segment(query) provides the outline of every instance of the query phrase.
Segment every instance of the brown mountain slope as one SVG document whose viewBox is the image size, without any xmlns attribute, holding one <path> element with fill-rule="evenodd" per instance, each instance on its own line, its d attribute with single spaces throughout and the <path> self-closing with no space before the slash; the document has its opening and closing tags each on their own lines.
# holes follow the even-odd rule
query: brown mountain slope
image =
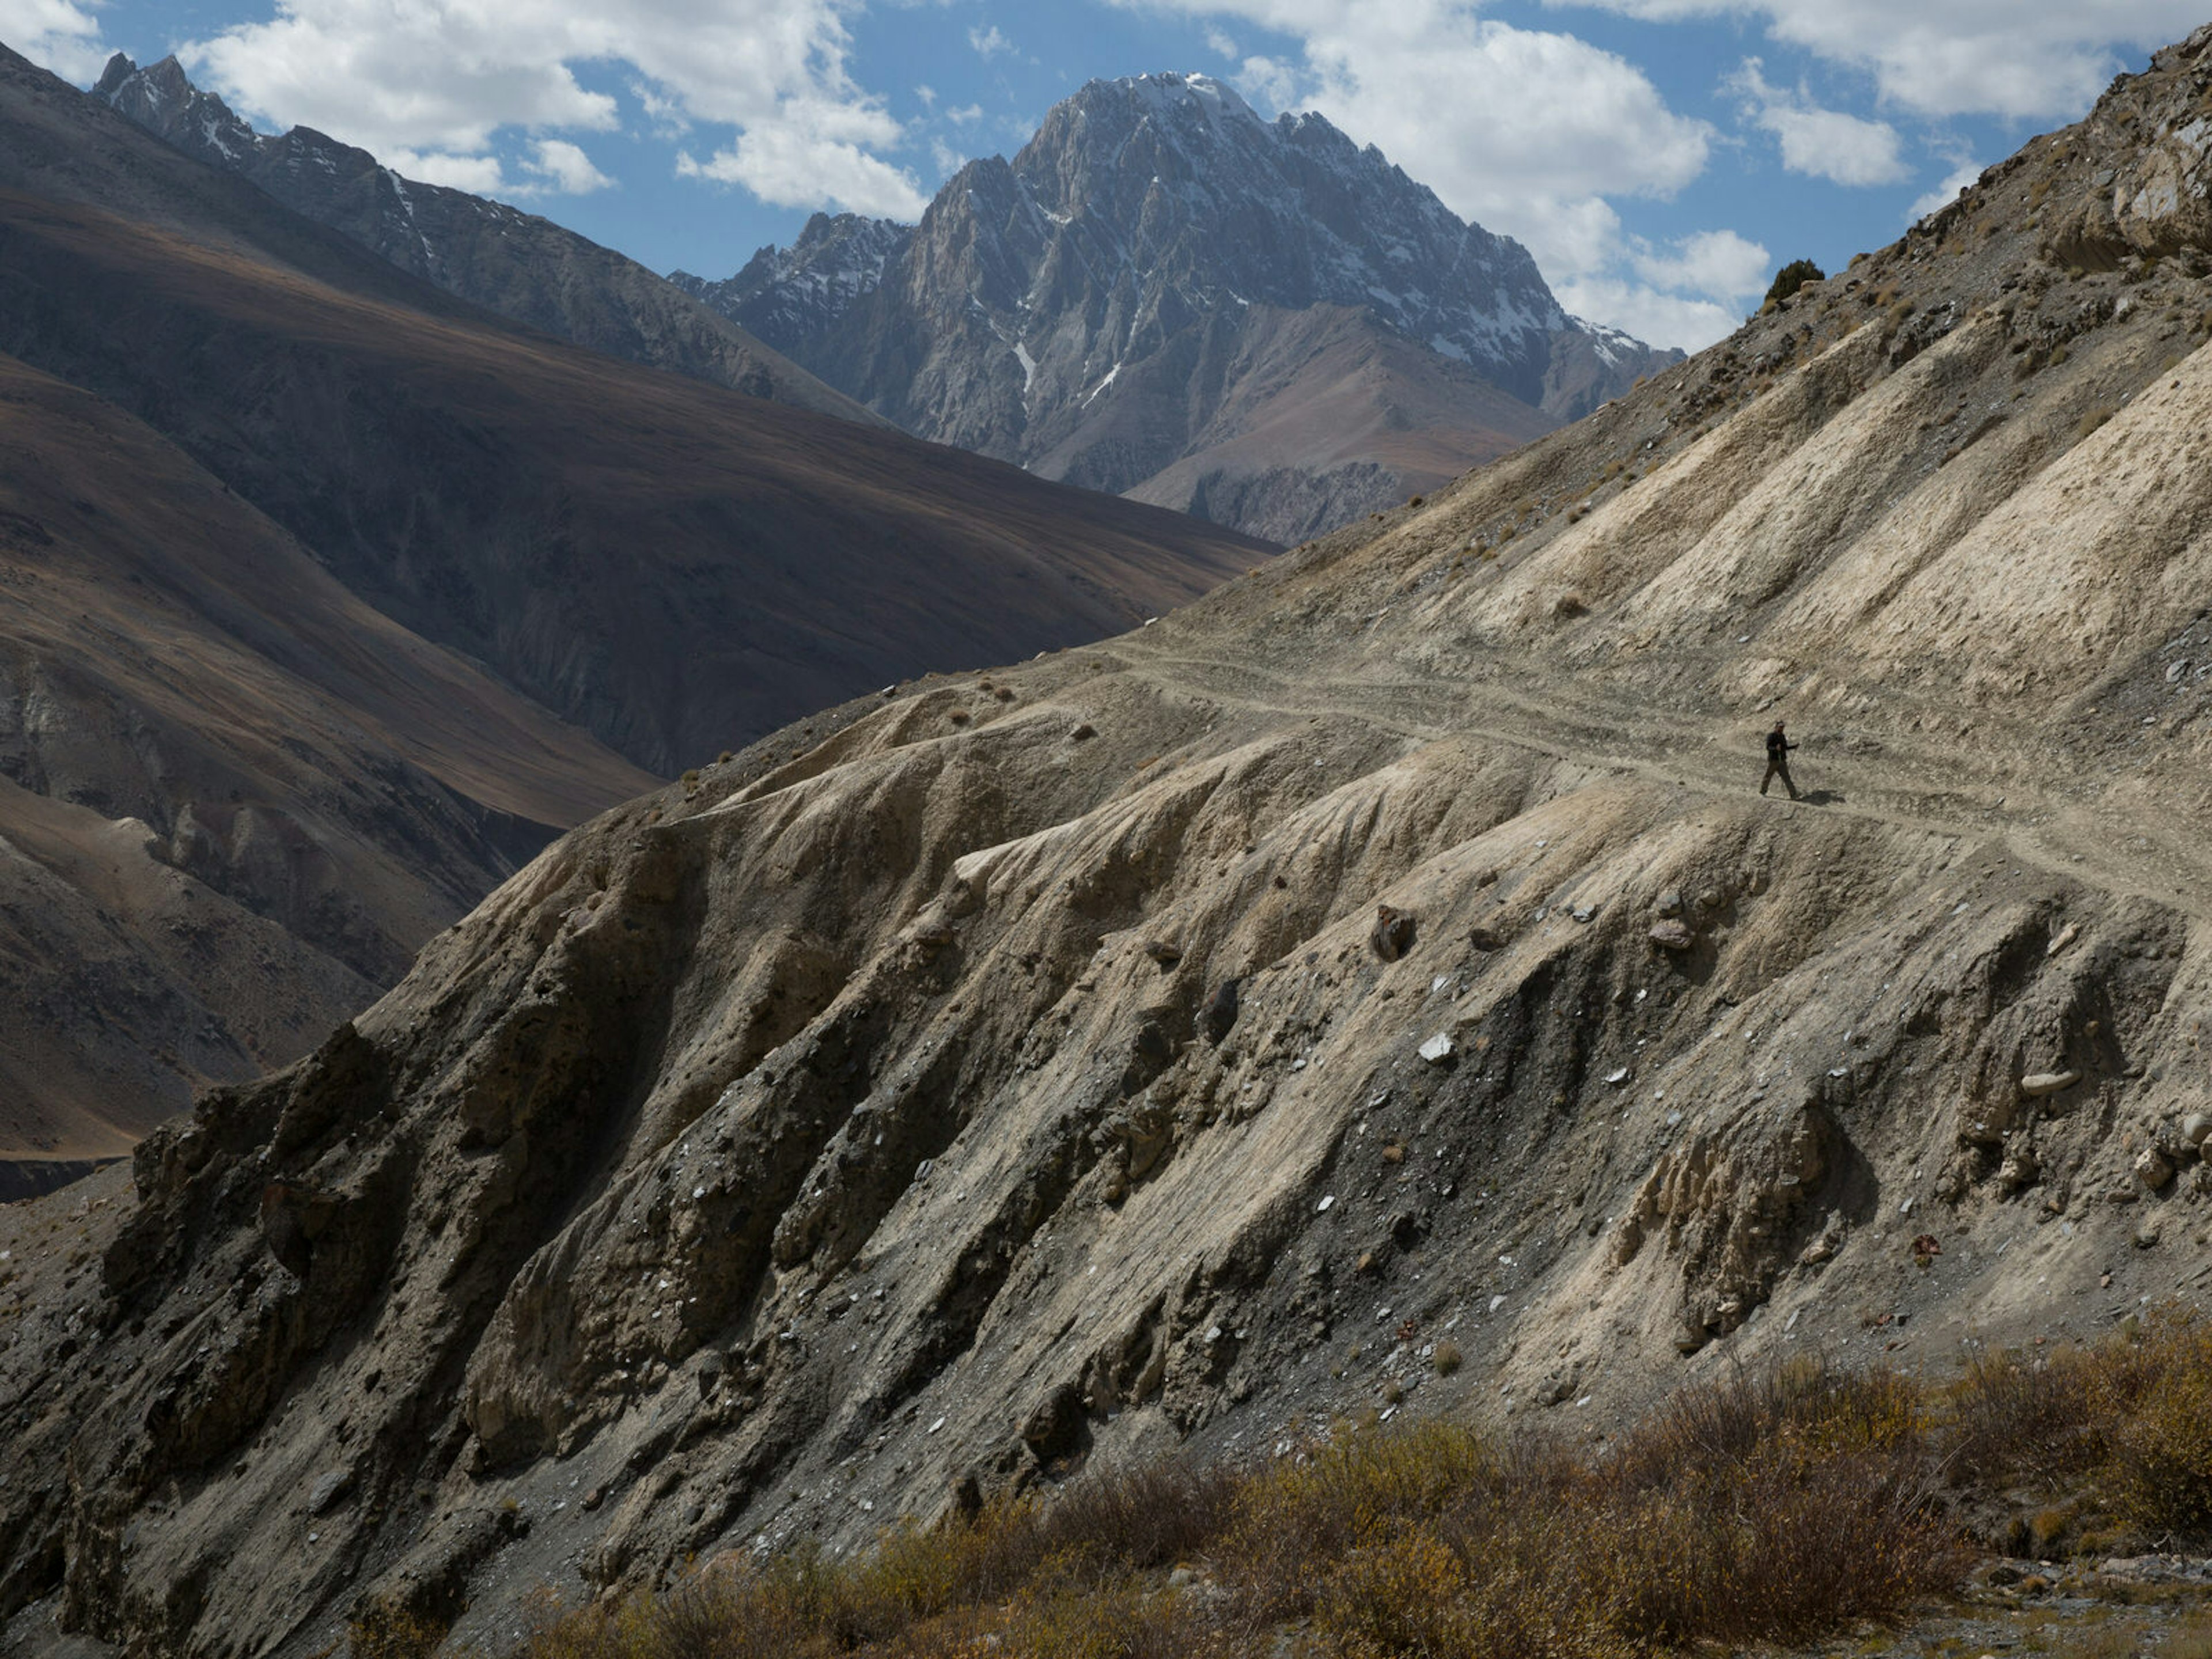
<svg viewBox="0 0 2212 1659">
<path fill-rule="evenodd" d="M 198 167 L 100 104 L 18 63 L 0 69 L 0 348 L 137 414 L 307 544 L 347 586 L 422 636 L 465 651 L 641 764 L 670 771 L 884 679 L 933 665 L 988 661 L 1090 637 L 1190 598 L 1266 550 L 1252 540 L 1158 511 L 1036 482 L 1012 467 L 605 359 L 463 308 L 336 235 L 306 224 L 248 185 Z"/>
<path fill-rule="evenodd" d="M 2200 1007 L 2211 991 L 2212 376 L 2212 27 L 1905 238 L 1567 432 L 1109 644 L 861 704 L 567 837 L 427 951 L 411 979 L 285 1077 L 221 1094 L 142 1146 L 134 1176 L 6 1218 L 21 1265 L 0 1370 L 5 1583 L 28 1651 L 66 1628 L 144 1645 L 306 1654 L 338 1638 L 341 1614 L 398 1606 L 496 1644 L 526 1594 L 644 1581 L 697 1553 L 807 1539 L 842 1548 L 902 1513 L 1180 1441 L 1243 1452 L 1374 1403 L 1600 1431 L 1678 1382 L 1801 1352 L 1942 1367 L 1973 1342 L 2086 1335 L 2153 1297 L 2203 1299 L 2212 1261 Z M 1756 794 L 1761 730 L 1785 714 L 1804 800 Z M 1423 1352 L 1449 1334 L 1467 1363 L 1443 1377 Z M 102 1375 L 59 1364 L 95 1342 Z"/>
<path fill-rule="evenodd" d="M 446 652 L 424 644 L 347 592 L 294 541 L 141 422 L 9 359 L 0 361 L 0 866 L 9 886 L 0 963 L 0 1157 L 118 1152 L 209 1080 L 243 1080 L 295 1058 L 403 972 L 420 941 L 453 920 L 553 833 L 649 783 L 649 776 Z"/>
<path fill-rule="evenodd" d="M 1194 452 L 1124 492 L 1129 498 L 1176 508 L 1218 523 L 1237 524 L 1285 543 L 1296 542 L 1362 514 L 1399 505 L 1553 429 L 1556 422 L 1541 411 L 1495 387 L 1467 366 L 1409 341 L 1360 311 L 1319 307 L 1295 312 L 1248 307 L 1238 357 L 1223 378 L 1236 392 L 1194 440 Z"/>
</svg>

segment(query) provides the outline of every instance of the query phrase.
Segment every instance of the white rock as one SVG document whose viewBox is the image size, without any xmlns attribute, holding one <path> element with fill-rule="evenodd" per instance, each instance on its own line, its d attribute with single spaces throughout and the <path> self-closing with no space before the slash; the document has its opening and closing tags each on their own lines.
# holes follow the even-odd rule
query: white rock
<svg viewBox="0 0 2212 1659">
<path fill-rule="evenodd" d="M 2063 1072 L 2042 1073 L 2024 1075 L 2020 1081 L 2020 1090 L 2025 1095 L 2033 1097 L 2057 1092 L 2071 1086 L 2080 1081 L 2079 1071 L 2069 1070 Z"/>
<path fill-rule="evenodd" d="M 2154 1146 L 2145 1148 L 2134 1162 L 2134 1173 L 2143 1186 L 2154 1191 L 2161 1189 L 2173 1179 L 2174 1170 L 2172 1162 L 2161 1150 Z"/>
<path fill-rule="evenodd" d="M 1618 1087 L 1626 1083 L 1630 1076 L 1630 1070 L 1626 1067 L 1620 1067 L 1607 1074 L 1604 1080 L 1608 1085 Z"/>
<path fill-rule="evenodd" d="M 2201 1146 L 2212 1138 L 2212 1115 L 2203 1112 L 2192 1112 L 2182 1120 L 2181 1132 L 2185 1139 L 2191 1144 Z"/>
<path fill-rule="evenodd" d="M 2046 957 L 2054 957 L 2073 942 L 2078 937 L 2080 930 L 2078 923 L 2069 923 L 2054 937 L 2047 947 Z"/>
<path fill-rule="evenodd" d="M 1455 1046 L 1451 1036 L 1445 1033 L 1438 1033 L 1429 1038 L 1419 1046 L 1418 1052 L 1422 1059 L 1432 1064 L 1440 1064 L 1452 1058 Z"/>
<path fill-rule="evenodd" d="M 1334 1194 L 1323 1196 L 1316 1205 L 1316 1212 L 1324 1212 L 1332 1208 L 1336 1200 Z"/>
</svg>

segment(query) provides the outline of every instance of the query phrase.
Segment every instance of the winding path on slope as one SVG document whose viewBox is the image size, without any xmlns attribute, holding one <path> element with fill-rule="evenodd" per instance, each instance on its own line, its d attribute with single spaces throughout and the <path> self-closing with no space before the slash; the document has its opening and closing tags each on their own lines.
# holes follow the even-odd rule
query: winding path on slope
<svg viewBox="0 0 2212 1659">
<path fill-rule="evenodd" d="M 1098 660 L 1138 673 L 1165 691 L 1193 693 L 1255 713 L 1352 720 L 1426 743 L 1468 734 L 1575 763 L 1726 798 L 1755 793 L 1762 765 L 1757 735 L 1642 702 L 1625 721 L 1620 703 L 1539 696 L 1490 683 L 1464 684 L 1433 677 L 1348 679 L 1289 676 L 1249 662 L 1164 647 L 1136 635 L 1097 648 Z M 2081 881 L 2212 920 L 2212 842 L 2154 836 L 2142 822 L 2117 826 L 2104 800 L 2062 799 L 2046 781 L 1992 763 L 2008 751 L 1985 746 L 1970 755 L 1931 753 L 1929 744 L 1901 743 L 1885 730 L 1878 758 L 1822 744 L 1816 739 L 1800 764 L 1804 802 L 1773 801 L 1778 812 L 1829 811 L 1975 845 L 1998 839 L 2010 858 L 2069 881 Z"/>
</svg>

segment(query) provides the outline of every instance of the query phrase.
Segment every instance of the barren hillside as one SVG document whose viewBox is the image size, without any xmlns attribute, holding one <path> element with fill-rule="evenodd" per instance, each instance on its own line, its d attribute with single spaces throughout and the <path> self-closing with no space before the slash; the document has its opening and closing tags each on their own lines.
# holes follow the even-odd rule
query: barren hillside
<svg viewBox="0 0 2212 1659">
<path fill-rule="evenodd" d="M 898 684 L 605 817 L 560 842 L 430 948 L 404 985 L 281 1079 L 221 1093 L 140 1147 L 136 1170 L 6 1214 L 12 1281 L 0 1290 L 0 1529 L 15 1639 L 35 1653 L 61 1629 L 174 1652 L 311 1653 L 380 1604 L 502 1641 L 526 1592 L 646 1581 L 697 1553 L 812 1538 L 838 1548 L 979 1492 L 1177 1442 L 1259 1452 L 1296 1424 L 1379 1404 L 1600 1431 L 1676 1383 L 1799 1345 L 1942 1367 L 1970 1342 L 2087 1333 L 2152 1298 L 2202 1300 L 2212 1265 L 2203 1019 L 2212 901 L 2204 687 L 2212 678 L 2212 27 L 1907 235 L 1596 415 L 1430 497 L 1304 549 L 1150 628 L 998 673 Z M 1787 716 L 1804 800 L 1757 794 L 1763 730 Z M 1468 1363 L 1442 1377 L 1423 1353 L 1448 1332 Z"/>
</svg>

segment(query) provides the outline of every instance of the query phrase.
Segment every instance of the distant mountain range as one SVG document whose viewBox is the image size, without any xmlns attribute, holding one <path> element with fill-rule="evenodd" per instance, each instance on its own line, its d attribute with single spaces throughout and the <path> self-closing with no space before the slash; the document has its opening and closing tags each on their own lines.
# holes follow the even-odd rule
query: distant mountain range
<svg viewBox="0 0 2212 1659">
<path fill-rule="evenodd" d="M 1091 82 L 1054 108 L 1016 157 L 974 161 L 944 187 L 915 228 L 851 216 L 816 216 L 790 249 L 766 248 L 725 282 L 676 272 L 671 280 L 829 383 L 915 433 L 1012 460 L 1042 475 L 1165 504 L 1291 542 L 1433 484 L 1587 412 L 1679 356 L 1566 315 L 1522 246 L 1459 219 L 1431 191 L 1314 113 L 1263 120 L 1231 89 L 1205 76 L 1168 74 Z"/>
<path fill-rule="evenodd" d="M 568 293 L 570 321 L 612 315 L 597 278 L 622 262 L 539 221 L 468 240 L 471 216 L 508 210 L 356 171 L 367 200 L 404 189 L 428 224 L 419 252 L 445 279 L 436 286 L 327 212 L 301 216 L 275 186 L 322 172 L 301 134 L 249 145 L 211 104 L 185 102 L 186 134 L 227 165 L 215 169 L 0 48 L 0 1161 L 113 1154 L 209 1082 L 246 1079 L 294 1059 L 402 974 L 419 947 L 568 827 L 674 773 L 897 679 L 1092 640 L 1182 602 L 1266 557 L 1266 546 L 1180 515 L 1058 485 L 896 432 L 635 266 L 631 317 L 703 319 L 697 338 L 752 352 L 769 400 L 574 347 L 454 295 L 509 270 L 514 300 Z M 126 100 L 168 82 L 124 74 L 102 84 Z M 554 263 L 484 252 L 502 240 L 553 251 Z"/>
<path fill-rule="evenodd" d="M 404 179 L 366 151 L 301 125 L 275 137 L 258 133 L 216 95 L 195 88 L 173 56 L 143 69 L 118 52 L 109 62 L 93 94 L 137 124 L 198 161 L 246 178 L 297 214 L 340 232 L 414 276 L 504 316 L 609 355 L 692 375 L 744 392 L 869 422 L 878 420 L 716 313 L 699 305 L 647 268 L 544 218 L 460 191 Z"/>
<path fill-rule="evenodd" d="M 1438 484 L 1591 410 L 1680 356 L 1567 315 L 1522 246 L 1459 219 L 1427 188 L 1315 113 L 1263 120 L 1231 89 L 1204 76 L 1170 74 L 1091 82 L 1054 110 L 1012 162 L 993 155 L 964 167 L 915 225 L 818 214 L 789 249 L 767 248 L 725 281 L 676 272 L 667 280 L 546 220 L 464 192 L 404 179 L 366 152 L 305 127 L 260 135 L 169 58 L 143 70 L 118 54 L 95 95 L 191 155 L 249 179 L 288 206 L 457 295 L 583 345 L 817 410 L 873 421 L 1016 464 L 1042 477 L 1182 510 L 1279 543 L 1293 543 Z"/>
</svg>

